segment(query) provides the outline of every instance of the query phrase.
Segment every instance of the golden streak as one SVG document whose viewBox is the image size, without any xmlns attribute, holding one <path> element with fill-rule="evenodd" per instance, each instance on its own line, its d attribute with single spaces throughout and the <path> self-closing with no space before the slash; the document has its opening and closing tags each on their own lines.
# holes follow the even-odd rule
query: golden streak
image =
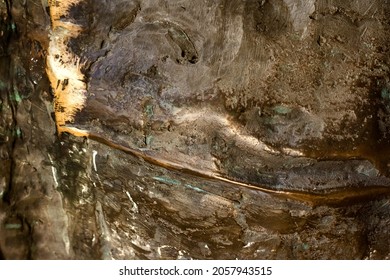
<svg viewBox="0 0 390 280">
<path fill-rule="evenodd" d="M 74 54 L 67 49 L 67 44 L 70 39 L 78 36 L 81 31 L 81 27 L 68 21 L 64 21 L 71 6 L 78 4 L 81 0 L 52 0 L 48 2 L 52 24 L 52 28 L 50 36 L 50 41 L 48 50 L 46 71 L 48 76 L 54 93 L 55 101 L 55 112 L 57 128 L 58 133 L 63 132 L 66 124 L 73 121 L 75 114 L 83 108 L 86 100 L 86 84 L 84 81 L 84 76 L 81 71 L 80 59 Z"/>
</svg>

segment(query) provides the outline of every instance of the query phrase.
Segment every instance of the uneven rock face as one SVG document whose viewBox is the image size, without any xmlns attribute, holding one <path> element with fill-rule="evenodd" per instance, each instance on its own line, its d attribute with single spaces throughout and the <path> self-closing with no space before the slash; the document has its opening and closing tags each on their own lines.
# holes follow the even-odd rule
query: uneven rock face
<svg viewBox="0 0 390 280">
<path fill-rule="evenodd" d="M 104 1 L 15 1 L 0 1 L 0 257 L 8 259 L 361 259 L 385 259 L 390 257 L 390 158 L 389 5 L 388 1 L 315 1 L 287 0 L 263 1 L 134 1 L 126 0 Z"/>
</svg>

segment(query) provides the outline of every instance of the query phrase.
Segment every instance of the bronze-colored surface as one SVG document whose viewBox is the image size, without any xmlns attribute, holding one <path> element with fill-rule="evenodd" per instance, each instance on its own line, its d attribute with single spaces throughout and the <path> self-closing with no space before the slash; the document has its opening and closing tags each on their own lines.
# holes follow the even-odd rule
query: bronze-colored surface
<svg viewBox="0 0 390 280">
<path fill-rule="evenodd" d="M 386 0 L 368 1 L 277 0 L 273 1 L 136 1 L 126 0 L 104 1 L 15 1 L 0 1 L 0 199 L 0 257 L 8 259 L 360 259 L 385 259 L 390 257 L 389 229 L 390 225 L 390 153 L 389 4 Z"/>
</svg>

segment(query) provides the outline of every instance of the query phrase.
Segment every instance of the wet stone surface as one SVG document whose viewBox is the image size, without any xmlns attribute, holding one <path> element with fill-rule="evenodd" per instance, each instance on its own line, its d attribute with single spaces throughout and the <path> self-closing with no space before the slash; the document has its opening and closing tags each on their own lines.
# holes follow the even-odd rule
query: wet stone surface
<svg viewBox="0 0 390 280">
<path fill-rule="evenodd" d="M 12 259 L 388 259 L 390 255 L 389 231 L 390 223 L 390 145 L 389 22 L 390 8 L 388 1 L 301 1 L 295 0 L 261 1 L 134 1 L 58 1 L 57 6 L 45 1 L 16 1 L 0 2 L 0 258 Z"/>
</svg>

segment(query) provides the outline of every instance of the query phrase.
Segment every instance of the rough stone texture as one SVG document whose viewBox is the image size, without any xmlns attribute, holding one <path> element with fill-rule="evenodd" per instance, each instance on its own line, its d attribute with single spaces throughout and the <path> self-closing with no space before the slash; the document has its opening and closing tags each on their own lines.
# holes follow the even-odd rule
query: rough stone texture
<svg viewBox="0 0 390 280">
<path fill-rule="evenodd" d="M 2 74 L 1 81 L 3 87 L 1 93 L 3 104 L 1 112 L 2 118 L 2 135 L 5 139 L 1 144 L 2 158 L 1 173 L 1 211 L 0 244 L 2 254 L 5 258 L 16 259 L 32 258 L 37 260 L 46 258 L 61 259 L 69 257 L 69 245 L 67 217 L 62 206 L 62 194 L 55 189 L 56 185 L 52 173 L 52 162 L 50 152 L 58 141 L 55 130 L 55 123 L 51 116 L 52 108 L 52 100 L 49 86 L 45 71 L 45 47 L 48 41 L 48 29 L 49 19 L 42 6 L 40 1 L 2 1 L 3 24 L 6 31 L 3 35 L 2 42 L 10 44 L 3 49 L 1 70 Z"/>
<path fill-rule="evenodd" d="M 85 137 L 64 133 L 57 135 L 54 111 L 56 85 L 50 85 L 45 73 L 46 59 L 50 37 L 50 8 L 53 2 L 13 0 L 0 2 L 0 197 L 0 257 L 8 259 L 362 259 L 386 259 L 390 257 L 390 176 L 390 114 L 389 53 L 389 1 L 313 1 L 287 0 L 265 1 L 91 1 L 87 0 L 71 7 L 64 20 L 82 26 L 81 34 L 67 42 L 70 51 L 81 58 L 87 89 L 86 104 L 65 127 L 86 131 Z M 66 87 L 68 82 L 60 81 L 57 86 Z"/>
</svg>

